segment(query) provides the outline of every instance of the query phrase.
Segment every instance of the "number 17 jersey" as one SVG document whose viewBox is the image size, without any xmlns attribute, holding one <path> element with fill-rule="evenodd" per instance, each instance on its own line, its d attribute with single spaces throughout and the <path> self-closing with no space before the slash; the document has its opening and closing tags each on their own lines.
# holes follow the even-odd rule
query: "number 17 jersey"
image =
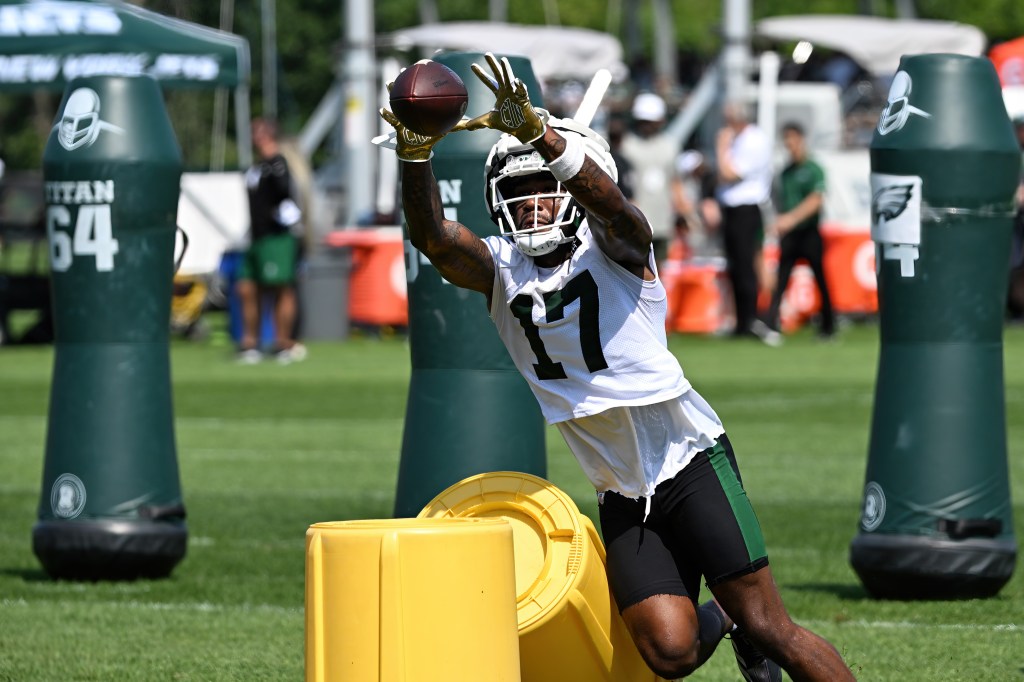
<svg viewBox="0 0 1024 682">
<path fill-rule="evenodd" d="M 661 280 L 644 281 L 607 257 L 595 242 L 585 221 L 577 232 L 578 245 L 571 258 L 554 268 L 537 267 L 533 258 L 524 255 L 503 237 L 493 236 L 483 239 L 495 261 L 495 280 L 490 315 L 517 368 L 524 375 L 539 402 L 545 419 L 552 424 L 601 412 L 613 407 L 648 405 L 675 398 L 691 388 L 678 361 L 668 349 L 665 328 L 667 297 Z"/>
</svg>

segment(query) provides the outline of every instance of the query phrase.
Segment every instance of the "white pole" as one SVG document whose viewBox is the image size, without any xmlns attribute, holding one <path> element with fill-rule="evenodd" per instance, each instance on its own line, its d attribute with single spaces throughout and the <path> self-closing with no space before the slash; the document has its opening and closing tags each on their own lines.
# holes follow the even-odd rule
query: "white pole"
<svg viewBox="0 0 1024 682">
<path fill-rule="evenodd" d="M 778 77 L 780 67 L 780 56 L 774 51 L 765 51 L 760 58 L 760 69 L 757 116 L 757 123 L 768 138 L 772 148 L 774 148 L 776 135 L 777 125 Z"/>
<path fill-rule="evenodd" d="M 238 154 L 238 166 L 243 169 L 249 167 L 252 163 L 251 128 L 251 121 L 249 95 L 250 95 L 247 85 L 241 84 L 236 87 L 234 96 L 237 146 Z"/>
<path fill-rule="evenodd" d="M 228 101 L 228 92 L 224 87 L 219 87 L 215 90 L 214 99 L 214 114 L 211 149 L 210 170 L 221 172 L 225 167 Z M 221 0 L 219 28 L 223 31 L 231 32 L 233 27 L 234 0 Z"/>
<path fill-rule="evenodd" d="M 263 116 L 272 119 L 277 119 L 277 92 L 278 88 L 277 77 L 276 0 L 261 0 L 263 59 L 263 72 L 262 76 L 263 88 Z"/>
<path fill-rule="evenodd" d="M 489 0 L 488 4 L 489 8 L 488 15 L 490 22 L 507 22 L 508 18 L 508 4 L 507 0 Z"/>
<path fill-rule="evenodd" d="M 900 19 L 917 19 L 917 12 L 914 0 L 895 0 L 896 17 Z"/>
<path fill-rule="evenodd" d="M 377 157 L 379 172 L 378 185 L 376 197 L 376 207 L 379 214 L 386 215 L 392 214 L 395 210 L 397 203 L 397 191 L 399 179 L 399 173 L 397 156 L 390 150 L 379 148 Z M 382 98 L 387 97 L 386 83 L 391 82 L 396 78 L 400 71 L 400 65 L 397 59 L 390 57 L 384 60 L 381 66 L 382 77 L 379 91 Z M 391 131 L 391 126 L 378 118 L 379 123 L 378 130 L 382 133 L 387 133 Z"/>
<path fill-rule="evenodd" d="M 668 87 L 674 86 L 678 82 L 677 73 L 676 46 L 674 19 L 671 5 L 668 0 L 653 0 L 653 9 L 652 16 L 655 45 L 654 56 L 654 68 L 657 79 L 656 83 Z"/>
<path fill-rule="evenodd" d="M 371 0 L 347 0 L 345 13 L 346 39 L 344 78 L 346 89 L 344 123 L 344 141 L 345 157 L 348 161 L 345 186 L 347 190 L 347 225 L 352 226 L 371 215 L 375 205 L 375 181 L 376 173 L 375 150 L 370 143 L 377 129 L 378 92 L 375 75 L 373 6 Z"/>
<path fill-rule="evenodd" d="M 557 0 L 542 0 L 545 18 L 545 23 L 550 26 L 560 26 L 560 17 Z"/>
<path fill-rule="evenodd" d="M 431 24 L 439 22 L 439 13 L 436 0 L 420 0 L 419 5 L 420 24 Z"/>
<path fill-rule="evenodd" d="M 751 19 L 750 0 L 723 0 L 723 23 L 725 44 L 722 55 L 725 86 L 725 95 L 727 100 L 738 100 L 743 98 L 750 75 L 751 53 L 750 43 Z"/>
</svg>

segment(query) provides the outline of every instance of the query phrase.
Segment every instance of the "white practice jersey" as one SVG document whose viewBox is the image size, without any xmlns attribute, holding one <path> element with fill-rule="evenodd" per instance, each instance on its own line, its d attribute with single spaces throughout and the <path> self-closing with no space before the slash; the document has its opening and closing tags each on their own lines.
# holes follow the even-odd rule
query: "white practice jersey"
<svg viewBox="0 0 1024 682">
<path fill-rule="evenodd" d="M 556 426 L 597 491 L 611 490 L 630 498 L 652 497 L 658 484 L 675 476 L 700 452 L 714 446 L 716 439 L 725 431 L 720 420 L 712 408 L 693 388 L 677 398 L 650 405 L 613 408 L 592 416 L 560 422 Z"/>
<path fill-rule="evenodd" d="M 490 314 L 513 360 L 530 385 L 549 424 L 596 414 L 613 407 L 650 405 L 678 397 L 691 388 L 678 361 L 667 347 L 665 324 L 667 304 L 666 292 L 659 278 L 647 282 L 608 258 L 598 247 L 585 221 L 577 232 L 579 243 L 571 258 L 555 268 L 542 268 L 499 235 L 484 239 L 495 261 L 496 276 Z"/>
<path fill-rule="evenodd" d="M 585 222 L 578 231 L 579 244 L 571 259 L 555 268 L 541 268 L 502 237 L 485 238 L 496 264 L 496 280 L 490 313 L 509 352 L 539 401 L 546 420 L 556 425 L 597 491 L 611 490 L 631 498 L 652 497 L 658 484 L 673 477 L 699 452 L 713 446 L 724 429 L 713 409 L 690 386 L 677 359 L 668 350 L 665 330 L 666 292 L 659 278 L 645 282 L 608 258 L 595 243 Z"/>
</svg>

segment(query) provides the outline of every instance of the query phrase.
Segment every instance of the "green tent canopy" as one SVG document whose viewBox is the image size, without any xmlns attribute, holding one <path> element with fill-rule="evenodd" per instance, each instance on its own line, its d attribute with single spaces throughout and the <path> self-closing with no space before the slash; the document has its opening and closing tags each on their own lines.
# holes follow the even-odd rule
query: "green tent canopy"
<svg viewBox="0 0 1024 682">
<path fill-rule="evenodd" d="M 116 0 L 99 1 L 85 0 L 0 0 L 0 89 L 61 89 L 76 76 L 152 74 L 164 87 L 231 88 L 249 84 L 249 66 L 248 42 L 242 37 L 169 17 Z"/>
<path fill-rule="evenodd" d="M 150 74 L 166 89 L 230 89 L 234 91 L 234 111 L 237 134 L 239 163 L 244 167 L 251 161 L 248 136 L 250 59 L 248 41 L 240 36 L 170 17 L 117 0 L 0 0 L 0 92 L 25 92 L 43 90 L 62 91 L 70 80 L 80 76 Z M 225 118 L 218 115 L 214 135 L 220 149 L 225 135 Z"/>
</svg>

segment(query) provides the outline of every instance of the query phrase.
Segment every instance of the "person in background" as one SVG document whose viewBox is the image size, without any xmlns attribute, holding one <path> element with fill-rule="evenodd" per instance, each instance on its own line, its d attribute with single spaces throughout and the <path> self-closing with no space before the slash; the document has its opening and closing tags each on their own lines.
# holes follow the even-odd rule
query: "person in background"
<svg viewBox="0 0 1024 682">
<path fill-rule="evenodd" d="M 679 155 L 677 162 L 677 170 L 684 188 L 681 218 L 683 225 L 686 252 L 691 256 L 700 257 L 712 255 L 720 249 L 716 238 L 720 224 L 720 213 L 715 197 L 716 173 L 709 167 L 703 154 L 695 149 L 688 149 Z"/>
<path fill-rule="evenodd" d="M 757 318 L 757 303 L 759 283 L 755 262 L 761 251 L 763 239 L 763 220 L 761 207 L 771 199 L 772 165 L 770 141 L 763 131 L 750 120 L 749 106 L 745 102 L 731 101 L 725 104 L 723 111 L 725 125 L 719 130 L 716 141 L 716 152 L 719 181 L 716 192 L 722 213 L 722 228 L 728 275 L 732 285 L 736 319 L 733 337 L 757 336 L 769 344 L 777 343 L 778 336 Z"/>
<path fill-rule="evenodd" d="M 1017 196 L 1018 208 L 1014 222 L 1011 253 L 1007 306 L 1009 318 L 1014 321 L 1024 321 L 1024 161 L 1022 161 L 1021 181 L 1018 187 Z M 1019 115 L 1013 119 L 1017 140 L 1024 154 L 1024 115 Z"/>
<path fill-rule="evenodd" d="M 610 154 L 619 172 L 617 183 L 624 196 L 632 201 L 634 197 L 635 173 L 631 162 L 623 156 L 621 150 L 622 142 L 627 126 L 623 119 L 614 118 L 609 121 L 608 130 L 608 140 L 610 147 Z"/>
<path fill-rule="evenodd" d="M 805 259 L 812 269 L 821 299 L 819 334 L 822 339 L 831 339 L 835 332 L 835 320 L 823 264 L 823 241 L 819 230 L 825 187 L 825 176 L 821 167 L 809 157 L 805 132 L 799 124 L 791 122 L 782 126 L 783 142 L 791 160 L 779 177 L 778 206 L 779 212 L 770 230 L 779 237 L 780 254 L 776 282 L 768 314 L 767 324 L 773 332 L 780 332 L 779 308 L 793 268 L 799 258 Z"/>
<path fill-rule="evenodd" d="M 317 237 L 315 218 L 318 209 L 314 185 L 315 181 L 312 167 L 309 160 L 300 150 L 298 138 L 291 136 L 281 135 L 279 139 L 279 151 L 286 161 L 291 179 L 291 195 L 298 207 L 300 218 L 298 222 L 290 227 L 290 232 L 297 238 L 298 248 L 296 263 L 296 284 L 295 288 L 296 306 L 296 313 L 292 338 L 299 343 L 306 322 L 303 318 L 303 308 L 304 285 L 309 284 L 308 271 L 308 259 L 314 251 Z"/>
<path fill-rule="evenodd" d="M 295 290 L 296 270 L 300 244 L 292 229 L 301 224 L 301 210 L 292 198 L 292 184 L 288 164 L 280 150 L 276 123 L 267 119 L 255 119 L 252 125 L 252 140 L 259 159 L 246 173 L 250 219 L 250 246 L 241 263 L 236 290 L 241 303 L 243 327 L 237 359 L 246 365 L 260 362 L 263 356 L 259 345 L 262 300 L 272 300 L 275 337 L 271 354 L 283 365 L 306 358 L 306 348 L 294 339 L 297 302 Z"/>
<path fill-rule="evenodd" d="M 633 169 L 635 178 L 633 202 L 646 216 L 653 232 L 655 258 L 657 263 L 663 262 L 667 256 L 669 244 L 676 234 L 677 218 L 681 211 L 678 203 L 683 193 L 683 188 L 676 170 L 676 161 L 680 148 L 680 142 L 672 131 L 666 131 L 666 104 L 658 94 L 646 92 L 636 95 L 632 107 L 633 129 L 623 135 L 620 150 L 621 156 L 627 160 Z"/>
</svg>

